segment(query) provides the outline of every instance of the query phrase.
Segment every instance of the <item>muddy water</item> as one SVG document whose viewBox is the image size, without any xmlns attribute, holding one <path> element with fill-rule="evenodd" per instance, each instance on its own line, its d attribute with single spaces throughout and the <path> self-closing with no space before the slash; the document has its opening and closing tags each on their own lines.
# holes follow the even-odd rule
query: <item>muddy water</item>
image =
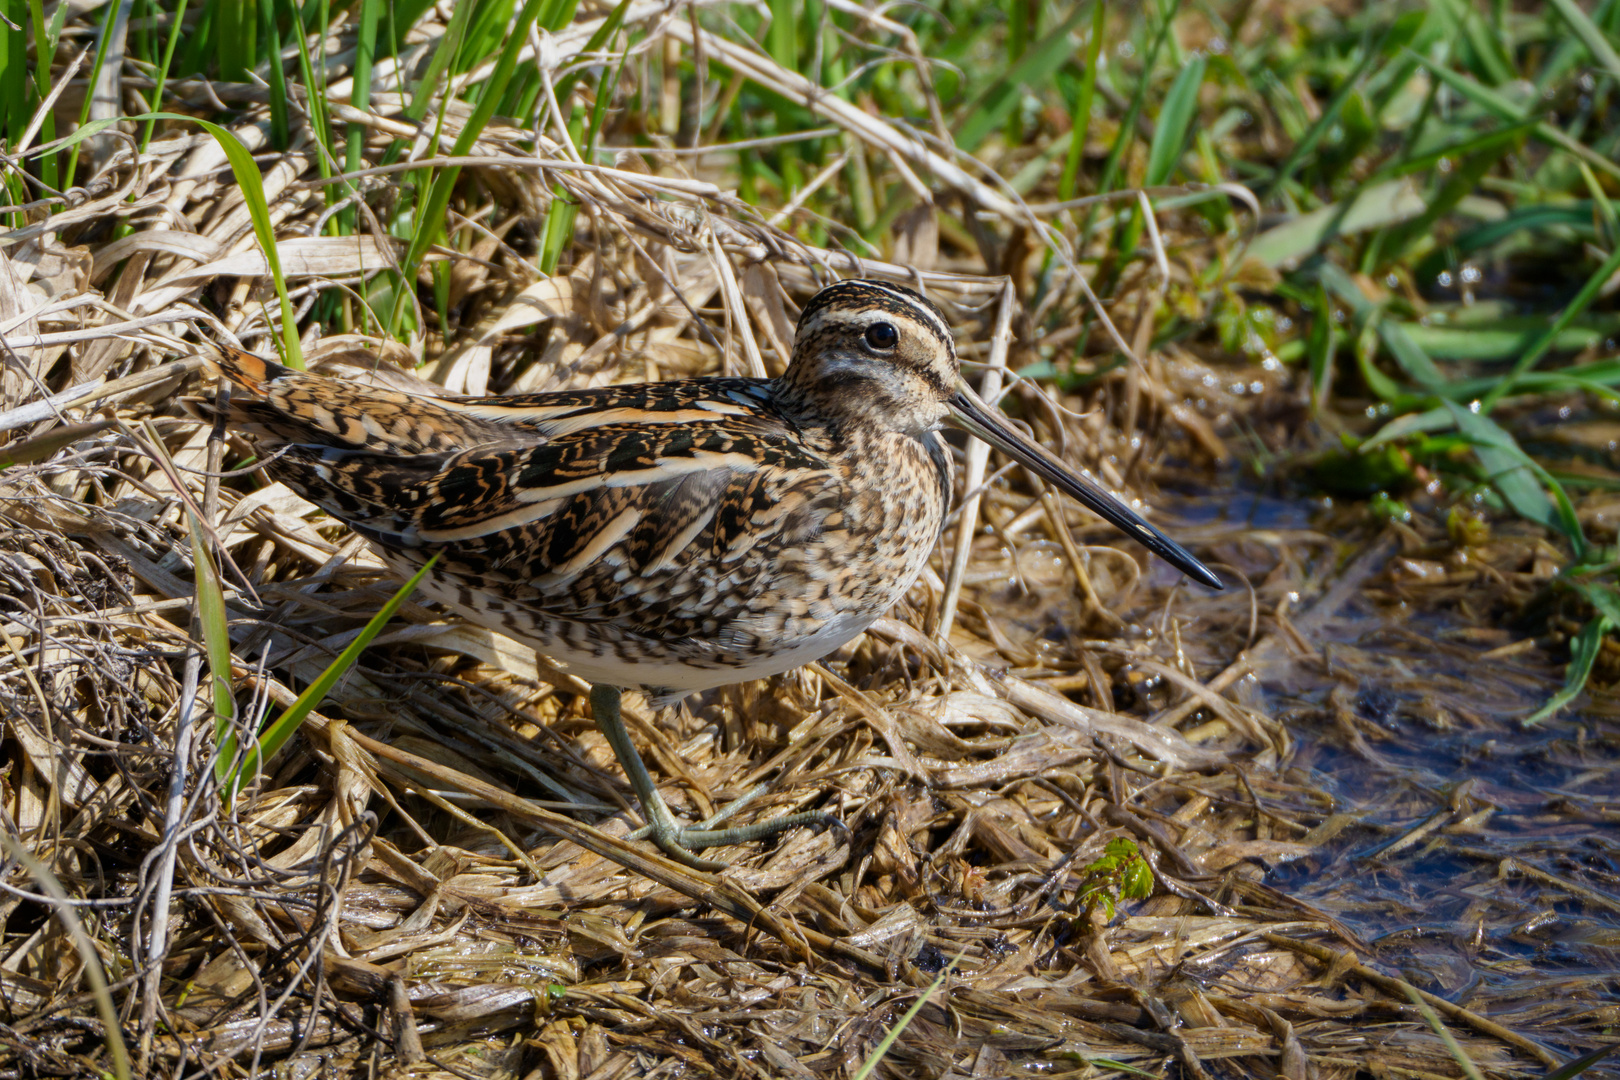
<svg viewBox="0 0 1620 1080">
<path fill-rule="evenodd" d="M 1566 652 L 1558 636 L 1559 618 L 1545 618 L 1546 547 L 1537 535 L 1502 524 L 1484 545 L 1460 553 L 1446 536 L 1444 510 L 1420 508 L 1413 521 L 1380 528 L 1362 513 L 1254 497 L 1185 506 L 1184 518 L 1235 538 L 1222 546 L 1256 583 L 1262 662 L 1249 690 L 1252 703 L 1284 725 L 1294 741 L 1281 777 L 1298 788 L 1298 802 L 1283 794 L 1277 809 L 1317 828 L 1321 842 L 1305 857 L 1269 868 L 1266 883 L 1329 914 L 1359 939 L 1364 961 L 1560 1049 L 1589 1048 L 1620 1021 L 1620 700 L 1600 688 L 1560 715 L 1528 729 L 1522 721 L 1561 686 Z M 1205 619 L 1214 639 L 1246 630 L 1226 599 L 1187 597 L 1183 613 Z M 1331 799 L 1329 811 L 1308 812 L 1306 791 Z M 1217 647 L 1200 659 L 1219 665 L 1224 660 Z M 1283 644 L 1266 651 L 1265 635 Z"/>
</svg>

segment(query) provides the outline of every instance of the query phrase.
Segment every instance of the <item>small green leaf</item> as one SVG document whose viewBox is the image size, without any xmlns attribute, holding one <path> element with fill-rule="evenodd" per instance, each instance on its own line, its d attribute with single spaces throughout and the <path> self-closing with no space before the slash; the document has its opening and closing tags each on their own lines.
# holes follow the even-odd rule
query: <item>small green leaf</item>
<svg viewBox="0 0 1620 1080">
<path fill-rule="evenodd" d="M 1126 864 L 1124 882 L 1121 889 L 1122 898 L 1136 900 L 1145 900 L 1153 894 L 1154 876 L 1150 866 L 1143 858 L 1136 857 Z"/>
<path fill-rule="evenodd" d="M 1448 400 L 1442 404 L 1451 414 L 1460 430 L 1474 444 L 1477 455 L 1491 482 L 1514 511 L 1526 519 L 1562 533 L 1571 544 L 1577 560 L 1585 558 L 1587 544 L 1578 518 L 1563 488 L 1542 467 L 1520 448 L 1512 435 L 1482 413 Z M 1553 490 L 1551 499 L 1543 485 Z"/>
</svg>

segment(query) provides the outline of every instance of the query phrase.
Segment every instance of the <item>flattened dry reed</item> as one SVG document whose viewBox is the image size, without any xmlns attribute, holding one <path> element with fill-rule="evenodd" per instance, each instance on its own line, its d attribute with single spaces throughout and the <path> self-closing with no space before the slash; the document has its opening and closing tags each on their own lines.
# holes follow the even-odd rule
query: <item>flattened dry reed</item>
<svg viewBox="0 0 1620 1080">
<path fill-rule="evenodd" d="M 1458 1075 L 1453 1056 L 1341 914 L 1361 901 L 1343 805 L 1300 767 L 1289 721 L 1321 720 L 1376 765 L 1373 682 L 1453 718 L 1483 691 L 1505 716 L 1548 685 L 1539 655 L 1460 684 L 1390 677 L 1391 658 L 1422 666 L 1423 639 L 1335 635 L 1365 595 L 1437 610 L 1471 580 L 1427 573 L 1415 528 L 1333 570 L 1338 547 L 1323 531 L 1212 525 L 1186 531 L 1255 583 L 1221 597 L 1193 596 L 1113 546 L 1094 521 L 968 450 L 961 461 L 966 504 L 931 572 L 904 605 L 840 655 L 775 681 L 723 689 L 662 717 L 629 711 L 677 809 L 695 818 L 766 780 L 760 814 L 811 805 L 826 788 L 850 832 L 795 832 L 772 849 L 738 848 L 726 873 L 705 875 L 627 842 L 626 790 L 573 685 L 508 641 L 410 602 L 246 796 L 226 807 L 215 782 L 185 513 L 198 509 L 225 576 L 240 726 L 286 704 L 340 651 L 395 587 L 363 545 L 290 491 L 236 469 L 253 451 L 227 434 L 221 480 L 211 435 L 167 406 L 198 383 L 193 337 L 224 333 L 269 349 L 267 268 L 218 144 L 174 125 L 141 153 L 109 131 L 101 171 L 64 200 L 40 200 L 0 242 L 1 422 L 9 465 L 0 487 L 0 707 L 6 718 L 5 826 L 76 900 L 63 907 L 15 871 L 0 902 L 0 1060 L 12 1075 L 103 1075 L 110 1066 L 83 964 L 104 966 L 139 1075 L 370 1073 L 392 1060 L 421 1076 L 851 1075 L 940 971 L 950 974 L 878 1065 L 893 1076 L 1092 1075 L 1123 1066 L 1191 1075 Z M 1152 296 L 1188 284 L 1190 261 L 1224 257 L 1173 214 L 1151 231 L 1158 257 L 1125 264 L 1109 306 L 1095 306 L 1062 211 L 1027 206 L 914 131 L 823 95 L 760 52 L 644 2 L 628 8 L 642 50 L 692 50 L 816 111 L 857 150 L 886 156 L 930 198 L 959 200 L 985 229 L 977 251 L 942 242 L 926 210 L 896 226 L 892 262 L 806 244 L 727 192 L 718 158 L 653 153 L 587 166 L 560 137 L 492 124 L 462 158 L 448 157 L 469 111 L 456 102 L 409 151 L 413 167 L 464 165 L 450 244 L 434 250 L 456 321 L 421 334 L 426 377 L 454 392 L 521 391 L 703 373 L 780 371 L 797 305 L 821 278 L 857 272 L 922 283 L 961 323 L 965 350 L 1041 437 L 1127 490 L 1172 465 L 1185 477 L 1227 462 L 1234 417 L 1258 428 L 1299 397 L 1286 375 L 1267 370 L 1263 394 L 1227 395 L 1222 365 L 1180 345 L 1152 351 Z M 168 89 L 191 108 L 239 110 L 231 129 L 258 157 L 299 315 L 330 294 L 354 298 L 403 252 L 386 234 L 323 236 L 330 209 L 308 125 L 272 152 L 262 88 L 188 81 Z M 1029 336 L 1037 307 L 1137 360 L 1061 398 L 1011 374 L 1058 340 Z M 331 73 L 335 115 L 363 129 L 361 194 L 385 200 L 394 138 L 419 136 L 386 72 L 361 110 Z M 1529 1075 L 1554 1058 L 1542 1044 L 1422 987 L 1472 1061 L 1493 1076 Z M 1081 902 L 1092 863 L 1115 837 L 1131 838 L 1154 866 L 1156 894 L 1115 919 Z M 307 343 L 310 363 L 343 377 L 395 380 L 409 349 L 333 332 Z M 1615 1020 L 1575 976 L 1558 1001 L 1519 1002 L 1512 1029 L 1592 1033 Z M 578 204 L 578 231 L 556 276 L 534 271 L 535 219 L 563 199 Z M 1475 564 L 1527 590 L 1546 576 L 1533 535 L 1501 535 Z M 1601 891 L 1519 857 L 1500 866 L 1528 891 L 1520 901 Z M 594 24 L 587 19 L 549 40 L 552 74 L 576 59 Z M 1037 289 L 1029 234 L 1050 230 L 1061 259 Z M 1482 803 L 1463 792 L 1433 828 L 1479 829 Z M 87 930 L 97 955 L 75 952 L 67 923 Z M 1389 859 L 1429 834 L 1389 837 Z M 64 421 L 100 420 L 53 444 Z"/>
</svg>

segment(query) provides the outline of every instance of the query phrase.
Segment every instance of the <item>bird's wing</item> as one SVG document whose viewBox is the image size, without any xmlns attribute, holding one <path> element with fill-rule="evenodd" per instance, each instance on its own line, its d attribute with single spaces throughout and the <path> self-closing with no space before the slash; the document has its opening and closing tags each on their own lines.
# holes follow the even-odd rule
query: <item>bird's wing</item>
<svg viewBox="0 0 1620 1080">
<path fill-rule="evenodd" d="M 409 455 L 451 451 L 521 439 L 559 437 L 591 429 L 626 425 L 680 425 L 725 420 L 749 430 L 782 430 L 783 421 L 771 413 L 766 381 L 740 378 L 697 379 L 519 395 L 465 398 L 429 393 L 430 383 L 412 392 L 299 371 L 232 347 L 222 347 L 220 356 L 208 362 L 219 373 L 257 397 L 231 399 L 230 426 L 276 444 L 308 444 L 386 454 Z M 214 419 L 212 399 L 194 398 L 182 402 L 192 414 L 206 420 Z"/>
<path fill-rule="evenodd" d="M 635 423 L 590 427 L 536 442 L 485 446 L 449 453 L 407 455 L 293 444 L 270 471 L 367 537 L 417 564 L 440 550 L 440 569 L 531 606 L 581 617 L 617 618 L 635 611 L 657 620 L 661 604 L 687 607 L 708 597 L 717 610 L 754 594 L 763 585 L 750 575 L 758 560 L 744 558 L 758 547 L 799 548 L 817 536 L 841 502 L 842 478 L 827 463 L 793 440 L 767 430 L 739 431 L 734 420 L 647 426 Z"/>
<path fill-rule="evenodd" d="M 409 565 L 441 552 L 437 569 L 482 592 L 496 591 L 532 608 L 583 618 L 657 620 L 676 610 L 719 613 L 770 586 L 759 569 L 774 562 L 744 557 L 765 547 L 792 566 L 803 558 L 793 552 L 819 535 L 846 495 L 843 476 L 803 442 L 794 426 L 771 406 L 766 384 L 752 379 L 712 379 L 492 398 L 446 398 L 312 375 L 231 349 L 218 364 L 221 372 L 256 397 L 231 400 L 231 417 L 280 451 L 268 471 Z M 187 407 L 209 417 L 213 406 L 198 400 Z"/>
</svg>

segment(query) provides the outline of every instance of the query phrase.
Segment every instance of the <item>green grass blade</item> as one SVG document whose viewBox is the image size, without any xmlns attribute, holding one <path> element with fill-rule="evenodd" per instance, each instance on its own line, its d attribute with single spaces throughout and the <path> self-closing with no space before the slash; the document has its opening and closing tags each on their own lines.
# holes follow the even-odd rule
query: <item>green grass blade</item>
<svg viewBox="0 0 1620 1080">
<path fill-rule="evenodd" d="M 1592 605 L 1598 614 L 1608 620 L 1612 626 L 1620 627 L 1620 595 L 1613 584 L 1594 581 L 1587 581 L 1574 583 L 1575 590 Z"/>
<path fill-rule="evenodd" d="M 1333 358 L 1337 342 L 1337 332 L 1333 324 L 1333 309 L 1324 285 L 1318 280 L 1315 301 L 1312 309 L 1312 321 L 1307 342 L 1313 410 L 1320 410 L 1327 400 L 1333 378 Z"/>
<path fill-rule="evenodd" d="M 1025 87 L 1041 89 L 1073 54 L 1068 42 L 1069 34 L 1085 14 L 1086 4 L 1079 4 L 1039 43 L 1029 50 L 1015 66 L 992 83 L 957 129 L 956 142 L 960 149 L 972 153 L 985 138 L 1003 125 L 1026 91 Z"/>
<path fill-rule="evenodd" d="M 30 116 L 28 93 L 30 80 L 26 54 L 26 27 L 30 20 L 23 0 L 0 0 L 0 35 L 0 114 L 5 117 L 0 133 L 9 145 L 15 145 L 26 127 Z"/>
<path fill-rule="evenodd" d="M 964 954 L 960 954 L 936 975 L 935 979 L 885 1035 L 858 1071 L 853 1075 L 852 1080 L 867 1080 L 898 1038 L 953 972 Z"/>
<path fill-rule="evenodd" d="M 165 112 L 155 112 L 136 116 L 111 119 L 81 126 L 70 141 L 75 145 L 108 126 L 120 122 L 164 119 L 197 124 L 214 137 L 224 151 L 248 208 L 255 234 L 265 255 L 274 287 L 280 303 L 285 364 L 302 370 L 304 366 L 294 313 L 279 260 L 273 227 L 259 169 L 250 152 L 228 129 L 197 117 Z"/>
<path fill-rule="evenodd" d="M 1620 268 L 1620 248 L 1616 248 L 1587 281 L 1583 287 L 1536 342 L 1515 364 L 1512 370 L 1481 402 L 1481 411 L 1488 413 L 1501 397 L 1513 390 L 1519 377 L 1534 367 L 1551 349 L 1561 333 L 1587 308 Z"/>
<path fill-rule="evenodd" d="M 611 73 L 604 70 L 598 81 L 587 134 L 586 162 L 595 162 L 595 152 L 609 106 L 614 95 L 613 90 L 618 85 L 627 57 L 627 51 L 621 51 Z M 603 25 L 605 30 L 610 24 L 616 30 L 629 4 L 629 0 L 621 0 Z M 601 44 L 591 44 L 588 49 L 600 48 Z M 593 35 L 591 42 L 596 43 L 598 35 Z M 610 35 L 601 35 L 604 43 Z"/>
<path fill-rule="evenodd" d="M 116 1080 L 130 1080 L 133 1074 L 127 1045 L 124 1041 L 120 1015 L 103 966 L 103 956 L 86 931 L 76 912 L 74 903 L 60 881 L 45 864 L 39 861 L 22 838 L 8 832 L 0 832 L 0 850 L 21 864 L 41 891 L 49 895 L 55 903 L 50 906 L 80 958 L 84 977 L 102 1023 L 105 1042 L 112 1061 L 112 1077 Z M 92 1069 L 97 1068 L 90 1060 L 80 1059 L 83 1065 Z M 96 1069 L 103 1078 L 108 1074 Z"/>
<path fill-rule="evenodd" d="M 199 622 L 201 626 L 209 668 L 209 680 L 212 691 L 216 744 L 223 744 L 232 731 L 235 706 L 231 677 L 231 648 L 226 607 L 221 581 L 201 525 L 196 516 L 188 511 L 191 544 L 195 571 L 195 587 Z"/>
<path fill-rule="evenodd" d="M 280 301 L 284 363 L 301 371 L 304 367 L 295 316 L 278 256 L 274 231 L 259 169 L 250 152 L 228 129 L 203 119 L 178 114 L 160 112 L 127 119 L 166 119 L 196 123 L 214 137 L 224 151 L 248 208 L 255 234 L 265 255 L 275 290 Z"/>
<path fill-rule="evenodd" d="M 1353 279 L 1341 267 L 1326 263 L 1320 270 L 1321 280 L 1328 290 L 1351 308 L 1358 325 L 1375 319 L 1378 336 L 1403 371 L 1425 390 L 1435 390 L 1447 383 L 1446 377 L 1396 320 L 1383 318 L 1381 309 L 1364 295 Z"/>
<path fill-rule="evenodd" d="M 369 110 L 372 78 L 376 55 L 377 28 L 382 14 L 382 0 L 361 0 L 357 52 L 352 78 L 352 106 L 359 111 Z M 356 123 L 348 125 L 344 166 L 346 172 L 356 172 L 362 167 L 364 143 L 367 131 L 364 125 Z M 352 233 L 358 216 L 358 209 L 351 207 L 341 213 L 344 234 Z"/>
<path fill-rule="evenodd" d="M 193 558 L 195 599 L 208 662 L 216 741 L 222 744 L 230 740 L 235 707 L 231 678 L 231 646 L 223 586 L 200 520 L 188 505 L 186 512 Z M 146 425 L 154 452 L 162 456 L 172 476 L 174 464 L 156 428 L 148 421 Z"/>
<path fill-rule="evenodd" d="M 1439 80 L 1470 102 L 1510 123 L 1516 123 L 1531 117 L 1531 111 L 1503 94 L 1485 87 L 1469 77 L 1414 53 L 1409 53 Z M 1537 139 L 1568 152 L 1585 161 L 1592 167 L 1620 179 L 1620 165 L 1548 123 L 1537 119 L 1532 129 Z"/>
<path fill-rule="evenodd" d="M 1532 118 L 1508 124 L 1479 135 L 1471 136 L 1406 159 L 1386 168 L 1381 168 L 1370 180 L 1401 176 L 1436 168 L 1442 160 L 1455 161 L 1475 153 L 1493 148 L 1502 143 L 1515 141 L 1532 131 L 1538 121 Z"/>
<path fill-rule="evenodd" d="M 1462 199 L 1476 192 L 1480 181 L 1488 175 L 1498 162 L 1513 146 L 1508 142 L 1497 142 L 1490 148 L 1470 156 L 1454 167 L 1438 191 L 1431 195 L 1422 214 L 1390 231 L 1377 255 L 1377 264 L 1385 266 L 1397 263 L 1417 242 L 1431 240 L 1435 224 L 1452 211 Z"/>
<path fill-rule="evenodd" d="M 100 73 L 104 65 L 110 41 L 110 32 L 119 3 L 113 2 L 107 4 L 98 36 L 97 52 L 86 85 L 92 88 L 98 84 Z M 63 185 L 73 184 L 81 143 L 74 143 L 67 168 L 61 179 Z M 86 125 L 94 94 L 86 91 L 79 113 L 78 127 L 82 129 Z"/>
<path fill-rule="evenodd" d="M 529 29 L 548 0 L 526 0 L 492 74 L 471 116 L 459 134 L 452 150 L 453 157 L 466 155 L 492 117 L 517 64 L 518 55 L 526 43 Z M 414 281 L 421 262 L 442 226 L 460 168 L 451 168 L 439 173 L 433 180 L 427 196 L 419 210 L 410 245 L 401 262 L 403 285 L 396 293 L 389 319 L 390 333 L 397 324 L 403 309 L 405 292 Z"/>
<path fill-rule="evenodd" d="M 1540 1080 L 1572 1080 L 1620 1049 L 1620 1042 L 1607 1045 L 1573 1060 L 1545 1074 Z"/>
<path fill-rule="evenodd" d="M 220 760 L 229 772 L 222 784 L 223 797 L 227 802 L 235 796 L 245 778 L 250 777 L 289 740 L 310 712 L 321 703 L 334 685 L 353 668 L 361 654 L 405 602 L 438 560 L 436 552 L 412 578 L 403 585 L 368 622 L 357 637 L 277 719 L 263 730 L 239 767 L 230 769 L 234 755 L 227 757 L 221 746 Z"/>
<path fill-rule="evenodd" d="M 1522 723 L 1527 727 L 1536 725 L 1554 715 L 1565 707 L 1584 690 L 1606 634 L 1613 628 L 1608 619 L 1601 615 L 1588 621 L 1571 642 L 1571 657 L 1566 667 L 1565 684 L 1539 709 L 1525 718 Z"/>
<path fill-rule="evenodd" d="M 329 179 L 332 175 L 331 162 L 338 160 L 329 116 L 330 112 L 325 91 L 324 67 L 318 80 L 308 47 L 308 34 L 303 31 L 301 20 L 295 19 L 293 29 L 299 51 L 299 69 L 314 137 L 324 151 L 313 155 L 322 179 Z M 336 185 L 326 184 L 321 187 L 328 206 L 332 205 L 341 197 Z M 340 225 L 335 220 L 328 223 L 328 229 L 335 231 Z M 324 34 L 324 27 L 318 27 L 317 32 Z"/>
<path fill-rule="evenodd" d="M 768 51 L 772 59 L 789 71 L 798 73 L 797 5 L 794 0 L 768 0 L 771 18 L 766 41 Z"/>
<path fill-rule="evenodd" d="M 1144 184 L 1150 188 L 1167 182 L 1181 155 L 1197 113 L 1198 95 L 1204 80 L 1207 64 L 1205 57 L 1201 54 L 1182 67 L 1168 92 L 1155 124 Z"/>
<path fill-rule="evenodd" d="M 554 197 L 547 214 L 538 261 L 540 272 L 548 276 L 556 272 L 562 256 L 572 242 L 578 208 L 562 184 L 555 184 L 552 191 Z M 597 99 L 593 108 L 588 135 L 576 114 L 569 122 L 570 134 L 576 145 L 594 147 L 606 110 L 612 84 L 608 73 L 604 72 L 598 84 Z M 588 41 L 583 52 L 587 54 L 601 50 L 621 26 L 630 0 L 621 0 Z M 570 74 L 555 87 L 559 103 L 564 102 L 572 91 L 577 74 Z M 612 77 L 622 70 L 623 59 L 622 55 Z M 591 160 L 592 155 L 587 151 L 586 160 Z"/>
<path fill-rule="evenodd" d="M 1088 138 L 1106 15 L 1106 5 L 1099 2 L 1093 5 L 1092 24 L 1080 89 L 1071 112 L 1071 133 L 1059 186 L 1059 200 L 1066 201 L 1073 198 L 1080 165 Z"/>
<path fill-rule="evenodd" d="M 1360 444 L 1359 451 L 1365 453 L 1383 444 L 1415 434 L 1430 434 L 1455 428 L 1456 421 L 1452 413 L 1442 405 L 1424 412 L 1407 414 L 1396 418 L 1383 426 L 1380 430 Z"/>
<path fill-rule="evenodd" d="M 1416 988 L 1408 984 L 1403 987 L 1408 997 L 1442 1041 L 1455 1062 L 1469 1080 L 1486 1080 L 1476 1063 L 1467 1054 L 1431 1006 L 1419 993 Z"/>
<path fill-rule="evenodd" d="M 1570 27 L 1595 60 L 1604 67 L 1612 78 L 1620 79 L 1620 56 L 1604 34 L 1584 11 L 1572 0 L 1550 0 L 1551 5 Z"/>
<path fill-rule="evenodd" d="M 1175 0 L 1168 11 L 1162 13 L 1161 21 L 1143 60 L 1143 70 L 1120 124 L 1118 133 L 1107 158 L 1097 188 L 1099 194 L 1114 191 L 1118 183 L 1125 154 L 1134 139 L 1137 121 L 1141 114 L 1153 70 L 1181 5 L 1181 0 Z M 1096 209 L 1091 207 L 1081 228 L 1081 245 L 1082 249 L 1089 240 Z"/>
<path fill-rule="evenodd" d="M 288 92 L 284 66 L 282 62 L 282 47 L 278 25 L 280 0 L 260 0 L 260 29 L 266 44 L 270 93 L 271 129 L 271 143 L 277 150 L 285 151 L 289 144 L 289 125 Z"/>
<path fill-rule="evenodd" d="M 629 7 L 630 0 L 620 0 L 587 42 L 580 55 L 587 55 L 601 51 L 620 30 Z M 577 70 L 560 79 L 554 88 L 560 104 L 566 102 L 582 72 Z M 599 116 L 605 112 L 606 106 L 602 99 L 599 86 L 598 100 L 593 112 L 593 132 L 600 123 Z M 621 71 L 626 57 L 621 53 L 615 71 Z"/>
<path fill-rule="evenodd" d="M 428 68 L 414 90 L 405 114 L 412 122 L 419 122 L 425 115 L 435 90 L 454 60 L 466 33 L 476 5 L 471 3 L 456 4 L 449 24 L 435 49 Z"/>
<path fill-rule="evenodd" d="M 1362 58 L 1350 75 L 1346 77 L 1319 116 L 1296 143 L 1264 192 L 1263 197 L 1272 195 L 1287 184 L 1300 164 L 1315 151 L 1321 139 L 1339 120 L 1340 114 L 1349 98 L 1361 84 L 1364 76 L 1380 55 L 1379 49 L 1366 47 Z"/>
<path fill-rule="evenodd" d="M 36 48 L 35 80 L 37 100 L 42 101 L 49 94 L 51 87 L 51 66 L 68 6 L 59 4 L 48 28 L 44 18 L 44 0 L 27 0 L 32 18 Z M 60 189 L 57 154 L 52 151 L 41 160 L 40 175 L 45 185 L 53 189 Z M 51 143 L 57 138 L 54 111 L 44 117 L 39 134 L 40 143 Z"/>
<path fill-rule="evenodd" d="M 551 33 L 559 31 L 573 20 L 579 0 L 549 0 L 548 4 L 537 16 L 537 24 Z"/>
<path fill-rule="evenodd" d="M 175 51 L 179 41 L 189 0 L 178 0 L 169 33 L 158 69 L 151 97 L 148 102 L 149 111 L 155 112 L 161 108 L 162 97 Z M 139 143 L 143 152 L 149 144 L 155 125 L 155 118 L 146 120 Z"/>
<path fill-rule="evenodd" d="M 272 0 L 225 0 L 214 5 L 216 9 L 215 25 L 219 77 L 226 82 L 246 82 L 248 72 L 254 65 L 258 24 L 258 5 Z"/>
</svg>

